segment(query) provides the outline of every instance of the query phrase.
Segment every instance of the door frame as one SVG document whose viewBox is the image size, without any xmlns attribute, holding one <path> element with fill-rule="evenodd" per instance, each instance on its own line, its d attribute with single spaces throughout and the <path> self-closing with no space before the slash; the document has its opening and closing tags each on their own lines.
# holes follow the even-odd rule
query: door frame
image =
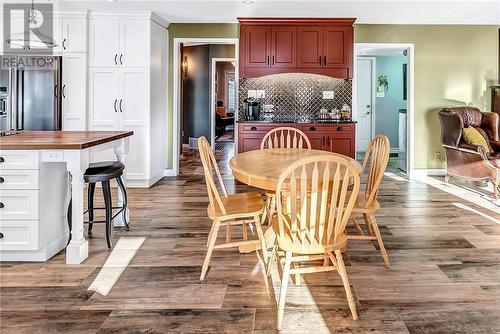
<svg viewBox="0 0 500 334">
<path fill-rule="evenodd" d="M 365 48 L 373 49 L 374 48 L 381 49 L 385 48 L 389 49 L 400 48 L 404 48 L 408 50 L 408 70 L 407 74 L 408 78 L 407 97 L 407 176 L 411 178 L 415 169 L 415 123 L 414 119 L 415 111 L 414 107 L 415 95 L 415 45 L 412 43 L 354 43 L 354 59 L 357 59 L 359 55 L 359 51 Z M 353 78 L 352 105 L 352 110 L 357 110 L 357 80 L 355 74 Z M 354 72 L 356 75 L 357 66 L 357 62 L 354 60 L 353 65 Z M 355 111 L 352 115 L 356 115 Z"/>
<path fill-rule="evenodd" d="M 372 82 L 372 88 L 371 121 L 370 127 L 371 131 L 370 141 L 373 139 L 375 132 L 376 105 L 376 56 L 359 56 L 354 59 L 354 61 L 356 64 L 356 70 L 354 73 L 357 75 L 357 62 L 359 58 L 370 60 L 372 64 L 371 76 Z M 353 89 L 355 84 L 356 93 L 355 95 L 353 90 L 353 98 L 356 97 L 357 98 L 357 76 L 356 81 L 353 77 Z M 353 114 L 353 119 L 357 121 L 357 114 L 355 111 Z M 353 110 L 357 110 L 357 100 L 356 101 L 356 109 L 353 108 Z M 357 151 L 357 140 L 355 146 Z M 358 138 L 357 134 L 355 138 Z M 356 82 L 354 85 L 355 80 Z"/>
<path fill-rule="evenodd" d="M 215 105 L 216 100 L 215 97 L 216 66 L 217 62 L 234 62 L 235 70 L 235 83 L 236 81 L 236 58 L 235 57 L 231 58 L 212 58 L 211 79 L 211 96 L 210 100 L 211 104 L 210 112 L 211 112 L 210 119 L 211 125 L 210 124 L 211 141 L 211 145 L 213 151 L 215 148 L 215 112 L 216 114 Z M 236 132 L 236 128 L 237 110 L 235 110 L 234 125 L 234 132 Z M 238 99 L 237 94 L 235 104 L 237 105 Z M 236 147 L 236 140 L 235 145 Z"/>
<path fill-rule="evenodd" d="M 224 44 L 231 44 L 235 46 L 235 81 L 239 82 L 239 38 L 174 38 L 173 41 L 173 109 L 173 120 L 170 127 L 172 132 L 172 162 L 173 176 L 179 175 L 180 145 L 180 134 L 182 128 L 180 122 L 180 85 L 181 47 L 181 43 Z M 235 131 L 235 143 L 237 143 L 238 138 L 236 128 Z M 238 85 L 236 85 L 236 97 L 239 94 L 238 89 Z M 235 145 L 235 153 L 236 155 L 237 145 Z M 235 120 L 238 115 L 235 113 Z"/>
</svg>

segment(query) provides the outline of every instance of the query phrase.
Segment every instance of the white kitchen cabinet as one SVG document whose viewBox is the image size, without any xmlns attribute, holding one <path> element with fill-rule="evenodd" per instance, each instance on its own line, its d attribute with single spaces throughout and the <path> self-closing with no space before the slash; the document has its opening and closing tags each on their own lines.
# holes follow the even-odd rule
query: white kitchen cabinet
<svg viewBox="0 0 500 334">
<path fill-rule="evenodd" d="M 61 19 L 62 25 L 62 37 L 61 45 L 63 53 L 82 53 L 87 51 L 87 19 L 84 17 L 64 17 Z"/>
<path fill-rule="evenodd" d="M 120 51 L 120 24 L 119 20 L 91 19 L 89 23 L 89 67 L 113 67 L 118 66 L 118 59 Z"/>
<path fill-rule="evenodd" d="M 93 13 L 89 24 L 91 32 L 90 44 L 89 95 L 89 129 L 97 131 L 130 130 L 135 132 L 129 141 L 130 147 L 126 163 L 126 178 L 128 187 L 150 187 L 164 175 L 166 162 L 166 110 L 167 46 L 168 36 L 165 24 L 158 24 L 155 16 L 137 17 Z M 104 32 L 115 33 L 118 29 L 119 51 L 108 49 L 104 52 L 98 51 Z M 95 161 L 112 159 L 112 152 L 103 152 L 93 157 Z M 103 60 L 115 55 L 118 55 L 117 63 Z"/>
<path fill-rule="evenodd" d="M 87 98 L 86 94 L 87 84 L 87 58 L 85 53 L 72 53 L 70 54 L 64 54 L 62 58 L 63 65 L 62 68 L 62 104 L 63 126 L 63 130 L 70 131 L 82 131 L 86 130 L 86 124 Z"/>
</svg>

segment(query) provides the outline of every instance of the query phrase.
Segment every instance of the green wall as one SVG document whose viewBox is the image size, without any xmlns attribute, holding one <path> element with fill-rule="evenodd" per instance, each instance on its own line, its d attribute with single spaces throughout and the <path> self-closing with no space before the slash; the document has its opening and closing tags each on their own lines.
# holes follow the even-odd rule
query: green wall
<svg viewBox="0 0 500 334">
<path fill-rule="evenodd" d="M 415 47 L 415 148 L 415 168 L 440 168 L 444 167 L 434 158 L 434 152 L 441 151 L 440 140 L 440 129 L 437 111 L 440 107 L 467 104 L 475 105 L 484 110 L 489 110 L 489 94 L 488 85 L 496 81 L 498 58 L 498 30 L 500 26 L 417 25 L 355 25 L 355 42 L 378 43 L 413 43 Z M 172 83 L 173 39 L 180 37 L 210 37 L 233 38 L 238 37 L 239 31 L 238 24 L 170 24 L 169 29 L 169 64 L 168 121 L 172 125 Z M 168 135 L 169 158 L 168 167 L 172 168 L 172 131 Z"/>
<path fill-rule="evenodd" d="M 486 111 L 490 109 L 490 98 L 488 86 L 497 79 L 498 54 L 498 30 L 500 26 L 412 25 L 355 25 L 355 42 L 413 43 L 415 47 L 415 99 L 414 103 L 415 113 L 415 168 L 444 168 L 435 157 L 434 152 L 442 152 L 440 141 L 440 127 L 437 110 L 444 106 L 451 106 L 469 104 L 477 106 Z"/>
<path fill-rule="evenodd" d="M 172 135 L 173 113 L 173 52 L 174 38 L 239 38 L 239 24 L 170 24 L 168 29 L 169 31 L 169 44 L 168 85 L 168 122 L 167 155 L 168 159 L 167 164 L 167 168 L 173 168 L 173 139 Z"/>
</svg>

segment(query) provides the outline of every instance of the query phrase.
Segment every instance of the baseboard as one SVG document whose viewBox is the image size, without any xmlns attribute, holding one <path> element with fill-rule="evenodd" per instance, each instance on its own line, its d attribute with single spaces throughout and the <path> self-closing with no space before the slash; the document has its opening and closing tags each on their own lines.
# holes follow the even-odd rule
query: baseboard
<svg viewBox="0 0 500 334">
<path fill-rule="evenodd" d="M 0 261 L 23 261 L 44 262 L 48 260 L 65 248 L 68 240 L 69 235 L 60 235 L 60 236 L 44 247 L 38 250 L 23 250 L 13 251 L 3 250 L 0 254 Z"/>
<path fill-rule="evenodd" d="M 446 174 L 446 169 L 413 169 L 411 173 L 411 178 L 414 179 L 424 178 L 428 176 L 445 176 Z"/>
<path fill-rule="evenodd" d="M 176 176 L 176 175 L 173 169 L 165 169 L 163 175 L 163 176 L 167 177 Z"/>
<path fill-rule="evenodd" d="M 127 178 L 126 183 L 126 187 L 129 188 L 149 188 L 164 177 L 164 172 L 160 172 L 159 174 L 148 179 L 136 178 L 138 179 L 130 178 L 132 179 Z"/>
</svg>

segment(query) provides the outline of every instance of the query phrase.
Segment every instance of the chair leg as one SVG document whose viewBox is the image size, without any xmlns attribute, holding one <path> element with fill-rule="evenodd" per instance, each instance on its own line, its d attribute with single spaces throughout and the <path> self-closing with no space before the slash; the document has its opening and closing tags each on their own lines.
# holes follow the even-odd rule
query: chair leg
<svg viewBox="0 0 500 334">
<path fill-rule="evenodd" d="M 373 215 L 367 215 L 377 240 L 380 250 L 382 256 L 384 261 L 385 266 L 388 268 L 390 267 L 389 259 L 384 245 L 383 242 L 379 228 Z"/>
<path fill-rule="evenodd" d="M 261 224 L 260 216 L 258 215 L 255 216 L 254 217 L 254 222 L 257 233 L 257 235 L 259 239 L 262 251 L 263 258 L 264 264 L 268 264 L 268 259 L 267 247 L 263 231 L 261 225 Z"/>
<path fill-rule="evenodd" d="M 372 225 L 371 227 L 371 222 L 368 216 L 369 215 L 365 213 L 364 215 L 363 213 L 363 217 L 365 221 L 366 228 L 368 232 L 369 235 L 371 236 L 375 235 L 373 233 Z"/>
<path fill-rule="evenodd" d="M 67 214 L 67 222 L 69 230 L 69 236 L 67 244 L 68 246 L 70 242 L 72 237 L 71 233 L 72 227 L 72 198 L 71 198 L 68 205 Z"/>
<path fill-rule="evenodd" d="M 276 198 L 274 194 L 273 194 L 271 198 L 270 205 L 268 221 L 269 221 L 269 226 L 273 225 L 272 224 L 272 220 L 275 214 L 276 208 Z"/>
<path fill-rule="evenodd" d="M 102 184 L 102 188 L 105 205 L 106 219 L 106 239 L 108 248 L 112 248 L 112 239 L 111 235 L 112 231 L 111 227 L 112 223 L 111 219 L 112 217 L 112 204 L 111 195 L 110 182 L 108 181 L 103 181 Z"/>
<path fill-rule="evenodd" d="M 117 177 L 117 183 L 123 195 L 123 205 L 122 218 L 125 225 L 127 231 L 129 231 L 129 225 L 127 219 L 127 206 L 128 202 L 127 199 L 127 195 L 126 188 L 124 184 L 121 176 Z"/>
<path fill-rule="evenodd" d="M 341 277 L 345 289 L 349 307 L 354 320 L 358 319 L 355 302 L 351 291 L 350 285 L 345 267 L 343 260 L 341 251 L 339 250 L 335 250 L 335 254 L 337 262 L 337 269 Z"/>
<path fill-rule="evenodd" d="M 89 217 L 88 234 L 91 235 L 92 233 L 93 224 L 94 218 L 94 199 L 95 187 L 95 183 L 89 183 L 88 191 L 87 196 L 88 194 L 88 213 Z"/>
<path fill-rule="evenodd" d="M 242 224 L 242 228 L 243 240 L 246 241 L 248 240 L 248 234 L 247 225 L 245 221 Z"/>
<path fill-rule="evenodd" d="M 271 203 L 271 199 L 268 195 L 266 198 L 265 208 L 262 215 L 261 220 L 262 225 L 265 225 L 266 220 L 268 212 Z"/>
<path fill-rule="evenodd" d="M 301 283 L 301 277 L 299 273 L 295 273 L 294 276 L 294 281 L 295 285 L 300 285 Z M 294 269 L 298 269 L 300 266 L 301 265 L 297 262 L 294 262 L 292 265 Z"/>
<path fill-rule="evenodd" d="M 200 281 L 204 279 L 208 268 L 211 256 L 217 237 L 219 229 L 219 223 L 221 223 L 217 220 L 213 220 L 213 226 L 209 241 L 208 247 L 205 259 L 203 264 L 201 273 L 200 277 Z"/>
<path fill-rule="evenodd" d="M 362 229 L 353 216 L 352 218 L 351 216 L 351 219 L 353 223 L 355 228 L 358 232 L 360 235 L 364 236 L 364 233 Z"/>
<path fill-rule="evenodd" d="M 283 273 L 282 278 L 281 287 L 278 305 L 277 316 L 276 329 L 279 330 L 281 329 L 282 321 L 283 320 L 285 304 L 287 287 L 290 274 L 290 270 L 292 254 L 291 252 L 286 252 L 285 256 L 285 260 Z"/>
<path fill-rule="evenodd" d="M 275 242 L 272 248 L 271 252 L 268 258 L 268 262 L 266 266 L 266 273 L 267 277 L 270 277 L 271 275 L 272 265 L 277 255 L 277 246 Z"/>
<path fill-rule="evenodd" d="M 451 176 L 448 174 L 446 174 L 444 179 L 445 183 L 449 183 Z"/>
</svg>

